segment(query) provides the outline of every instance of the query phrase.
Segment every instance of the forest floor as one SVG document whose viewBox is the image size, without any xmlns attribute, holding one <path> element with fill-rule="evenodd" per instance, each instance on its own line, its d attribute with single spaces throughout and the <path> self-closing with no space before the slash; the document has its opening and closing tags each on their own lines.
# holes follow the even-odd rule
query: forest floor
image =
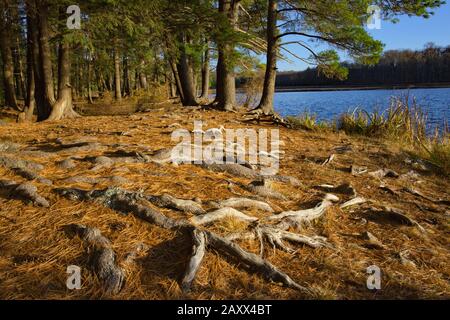
<svg viewBox="0 0 450 320">
<path fill-rule="evenodd" d="M 296 177 L 302 185 L 274 182 L 271 186 L 285 197 L 262 199 L 277 212 L 312 208 L 323 198 L 324 192 L 318 185 L 328 184 L 336 186 L 346 183 L 369 202 L 343 209 L 339 206 L 356 195 L 335 190 L 340 201 L 328 208 L 323 216 L 301 227 L 300 234 L 324 236 L 331 245 L 320 249 L 291 243 L 292 253 L 267 246 L 263 257 L 300 284 L 314 289 L 317 295 L 311 296 L 303 292 L 284 287 L 244 268 L 240 262 L 225 258 L 213 250 L 207 251 L 190 292 L 183 293 L 179 285 L 191 251 L 191 240 L 181 233 L 152 225 L 133 215 L 120 214 L 98 202 L 69 199 L 55 192 L 55 188 L 104 189 L 113 185 L 150 195 L 168 194 L 179 199 L 193 199 L 207 211 L 211 211 L 210 202 L 236 197 L 255 197 L 246 187 L 253 179 L 222 172 L 214 172 L 200 166 L 163 164 L 145 160 L 146 155 L 155 155 L 155 151 L 176 145 L 171 139 L 171 132 L 179 128 L 193 129 L 194 120 L 202 120 L 205 128 L 279 128 L 270 124 L 241 122 L 241 115 L 210 110 L 193 110 L 170 104 L 158 106 L 148 112 L 115 116 L 88 116 L 73 120 L 31 124 L 1 123 L 0 128 L 0 182 L 4 187 L 0 194 L 0 299 L 262 299 L 446 299 L 450 298 L 450 182 L 447 176 L 434 170 L 397 146 L 368 138 L 349 136 L 341 132 L 296 130 L 279 127 L 283 153 L 280 163 L 280 174 Z M 65 226 L 77 224 L 98 228 L 110 241 L 120 267 L 124 270 L 125 283 L 119 294 L 107 294 L 90 263 L 90 250 L 80 238 L 68 236 Z M 248 223 L 228 218 L 203 227 L 222 236 L 247 229 Z M 11 180 L 18 185 L 31 183 L 48 204 L 39 200 L 28 201 L 11 191 Z M 66 286 L 68 265 L 78 265 L 82 271 L 82 285 L 80 290 L 69 290 Z M 367 289 L 368 266 L 377 265 L 381 271 L 381 290 Z M 191 218 L 193 214 L 148 205 L 173 219 Z M 261 243 L 253 240 L 236 240 L 247 251 L 258 254 Z M 264 218 L 268 213 L 253 208 L 240 210 L 250 216 Z M 367 166 L 367 172 L 351 174 L 351 167 Z M 328 165 L 322 165 L 332 153 L 336 156 Z M 385 168 L 393 170 L 384 177 L 384 172 L 372 173 Z M 386 207 L 396 208 L 392 213 Z"/>
</svg>

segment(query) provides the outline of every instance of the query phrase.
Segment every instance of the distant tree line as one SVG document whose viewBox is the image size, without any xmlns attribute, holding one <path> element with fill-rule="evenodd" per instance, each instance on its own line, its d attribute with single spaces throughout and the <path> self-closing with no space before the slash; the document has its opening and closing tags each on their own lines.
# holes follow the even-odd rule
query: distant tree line
<svg viewBox="0 0 450 320">
<path fill-rule="evenodd" d="M 330 78 L 323 74 L 316 68 L 308 68 L 307 70 L 299 72 L 278 72 L 276 83 L 277 87 L 304 86 L 357 86 L 390 85 L 429 84 L 450 83 L 450 46 L 444 47 L 439 47 L 431 43 L 426 45 L 424 49 L 415 51 L 411 50 L 392 50 L 384 52 L 379 62 L 372 66 L 355 63 L 342 63 L 348 70 L 348 77 L 343 80 Z"/>
</svg>

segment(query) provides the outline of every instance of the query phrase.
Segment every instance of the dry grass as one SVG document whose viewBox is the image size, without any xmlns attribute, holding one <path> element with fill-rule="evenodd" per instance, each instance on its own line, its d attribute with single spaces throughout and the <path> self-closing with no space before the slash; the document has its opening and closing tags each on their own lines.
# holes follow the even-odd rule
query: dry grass
<svg viewBox="0 0 450 320">
<path fill-rule="evenodd" d="M 257 275 L 248 273 L 232 262 L 222 258 L 213 252 L 208 252 L 199 272 L 192 292 L 186 296 L 180 291 L 177 282 L 182 274 L 191 242 L 183 236 L 145 223 L 131 216 L 124 216 L 96 204 L 75 202 L 57 196 L 50 187 L 36 183 L 40 193 L 50 200 L 51 208 L 38 208 L 0 196 L 0 299 L 92 299 L 111 298 L 104 295 L 98 280 L 88 267 L 86 252 L 78 238 L 70 239 L 60 228 L 71 223 L 81 223 L 98 228 L 111 240 L 119 262 L 140 243 L 148 244 L 149 250 L 138 257 L 135 264 L 126 267 L 126 286 L 114 299 L 301 299 L 305 298 L 346 299 L 450 298 L 448 207 L 442 212 L 420 211 L 415 203 L 438 209 L 443 209 L 406 193 L 399 199 L 380 190 L 380 181 L 365 175 L 353 177 L 346 170 L 352 164 L 368 166 L 370 171 L 388 167 L 404 174 L 412 169 L 403 162 L 408 155 L 395 148 L 364 137 L 350 137 L 343 133 L 299 131 L 279 128 L 286 154 L 280 165 L 281 173 L 298 177 L 306 188 L 276 186 L 293 198 L 289 202 L 269 201 L 271 205 L 285 209 L 309 207 L 320 198 L 320 194 L 309 187 L 318 184 L 350 181 L 362 196 L 402 209 L 426 228 L 427 235 L 413 229 L 369 222 L 365 226 L 358 217 L 365 216 L 357 208 L 343 211 L 336 207 L 330 208 L 324 218 L 304 228 L 302 233 L 326 235 L 337 249 L 314 249 L 300 246 L 294 255 L 267 248 L 266 258 L 300 283 L 309 285 L 321 291 L 317 297 L 308 297 L 266 281 Z M 137 151 L 144 145 L 156 149 L 172 146 L 168 125 L 178 123 L 184 128 L 193 130 L 193 119 L 203 119 L 208 127 L 240 128 L 247 125 L 235 121 L 238 115 L 207 111 L 188 111 L 173 104 L 149 113 L 110 117 L 86 117 L 73 121 L 33 124 L 12 124 L 0 127 L 0 138 L 41 149 L 58 138 L 73 140 L 87 138 L 106 144 L 118 143 L 132 145 Z M 51 153 L 49 157 L 20 155 L 46 165 L 42 175 L 53 180 L 56 186 L 76 186 L 82 188 L 101 188 L 107 185 L 65 185 L 57 179 L 77 175 L 100 176 L 121 175 L 130 181 L 124 188 L 144 191 L 149 194 L 169 193 L 180 198 L 210 200 L 224 199 L 234 196 L 227 187 L 226 178 L 244 183 L 249 181 L 187 165 L 176 167 L 151 164 L 124 164 L 92 173 L 89 163 L 77 161 L 77 167 L 67 172 L 56 167 L 54 163 L 74 154 Z M 422 183 L 415 186 L 425 194 L 438 198 L 449 198 L 450 183 L 447 178 L 432 172 L 420 172 Z M 366 288 L 366 268 L 374 263 L 382 269 L 382 290 L 373 293 Z M 82 290 L 70 292 L 65 286 L 67 265 L 82 266 Z M 385 250 L 367 249 L 355 234 L 369 230 L 387 246 Z M 333 147 L 350 144 L 354 151 L 337 155 L 331 166 L 323 167 L 309 159 L 325 158 L 333 152 Z M 246 227 L 234 220 L 226 220 L 209 228 L 222 235 Z M 407 249 L 418 267 L 412 269 L 401 264 L 398 253 Z M 260 250 L 256 241 L 241 241 L 241 246 L 256 253 Z M 4 179 L 23 180 L 0 166 L 0 176 Z M 388 179 L 389 186 L 400 189 L 410 182 Z M 162 209 L 163 214 L 176 218 L 184 218 L 184 214 Z M 102 155 L 102 152 L 76 154 L 77 157 Z M 248 211 L 254 216 L 263 216 L 260 212 Z M 126 131 L 132 136 L 117 134 Z"/>
</svg>

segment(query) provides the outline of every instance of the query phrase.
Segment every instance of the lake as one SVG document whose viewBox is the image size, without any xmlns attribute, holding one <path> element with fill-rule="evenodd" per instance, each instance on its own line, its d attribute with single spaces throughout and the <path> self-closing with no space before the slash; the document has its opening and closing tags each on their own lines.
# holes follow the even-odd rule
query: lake
<svg viewBox="0 0 450 320">
<path fill-rule="evenodd" d="M 318 120 L 332 120 L 336 118 L 341 114 L 348 111 L 352 111 L 358 107 L 368 111 L 378 110 L 385 111 L 389 106 L 391 97 L 399 97 L 409 94 L 409 100 L 415 99 L 428 118 L 430 132 L 435 127 L 442 128 L 445 121 L 450 124 L 450 88 L 434 88 L 432 89 L 369 90 L 303 92 L 277 92 L 274 101 L 275 110 L 283 116 L 294 115 L 298 115 L 306 111 L 316 114 Z"/>
</svg>

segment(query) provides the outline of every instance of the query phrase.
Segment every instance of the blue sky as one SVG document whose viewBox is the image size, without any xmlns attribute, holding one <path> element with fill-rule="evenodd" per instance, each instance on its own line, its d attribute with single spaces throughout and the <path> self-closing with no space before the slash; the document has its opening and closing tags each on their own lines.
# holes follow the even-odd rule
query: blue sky
<svg viewBox="0 0 450 320">
<path fill-rule="evenodd" d="M 373 37 L 385 43 L 385 50 L 396 49 L 422 49 L 426 43 L 433 42 L 437 45 L 444 46 L 450 45 L 450 2 L 435 11 L 435 15 L 428 19 L 414 17 L 402 16 L 399 23 L 395 24 L 383 20 L 380 30 L 369 30 Z M 304 70 L 308 65 L 291 56 L 287 55 L 291 62 L 279 61 L 278 65 L 279 71 L 294 70 Z M 309 57 L 308 53 L 297 45 L 288 45 L 287 49 L 302 57 Z M 300 38 L 296 37 L 286 37 L 283 42 L 291 41 Z M 318 51 L 328 48 L 323 46 L 317 46 Z M 341 54 L 342 59 L 346 59 L 345 54 Z"/>
</svg>

